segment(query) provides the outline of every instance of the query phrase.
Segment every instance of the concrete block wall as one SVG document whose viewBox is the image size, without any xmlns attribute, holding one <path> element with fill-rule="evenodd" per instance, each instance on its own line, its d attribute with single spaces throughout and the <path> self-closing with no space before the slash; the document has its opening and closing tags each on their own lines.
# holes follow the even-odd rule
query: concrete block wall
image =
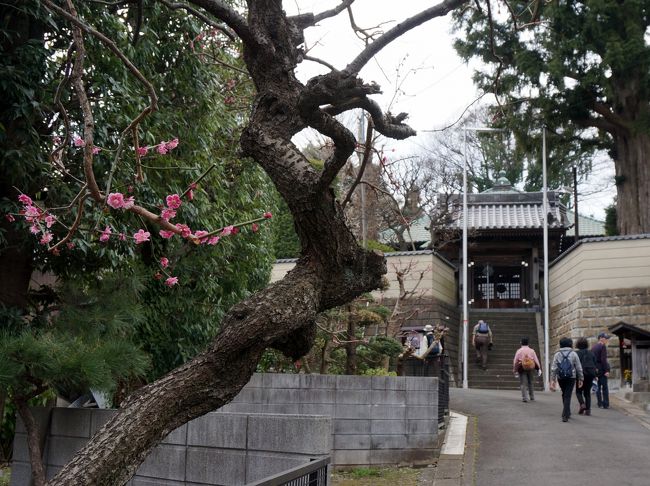
<svg viewBox="0 0 650 486">
<path fill-rule="evenodd" d="M 262 479 L 308 462 L 311 458 L 330 454 L 332 447 L 332 422 L 330 417 L 309 415 L 295 416 L 286 415 L 225 413 L 221 411 L 207 414 L 174 430 L 154 449 L 127 484 L 131 486 L 237 486 Z M 48 478 L 53 477 L 108 419 L 116 412 L 112 410 L 56 408 L 52 410 L 48 436 L 44 454 Z M 14 443 L 14 460 L 12 466 L 11 486 L 29 486 L 31 478 L 24 426 L 19 422 Z M 46 423 L 45 414 L 38 414 L 39 423 Z"/>
<path fill-rule="evenodd" d="M 415 464 L 430 464 L 439 451 L 437 414 L 438 394 L 438 379 L 428 377 L 380 377 L 301 374 L 278 374 L 269 373 L 254 375 L 249 383 L 232 402 L 224 407 L 224 412 L 255 412 L 330 415 L 333 422 L 333 448 L 332 463 L 338 466 Z"/>
</svg>

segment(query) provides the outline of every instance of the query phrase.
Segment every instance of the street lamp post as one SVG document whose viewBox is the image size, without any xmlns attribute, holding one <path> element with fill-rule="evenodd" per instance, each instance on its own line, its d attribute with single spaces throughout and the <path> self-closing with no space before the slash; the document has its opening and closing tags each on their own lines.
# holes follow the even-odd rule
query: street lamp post
<svg viewBox="0 0 650 486">
<path fill-rule="evenodd" d="M 467 131 L 482 132 L 500 132 L 505 131 L 502 129 L 483 127 L 464 127 L 464 153 L 463 176 L 463 223 L 462 246 L 462 272 L 463 326 L 463 330 L 462 334 L 463 338 L 462 354 L 463 358 L 463 378 L 462 387 L 468 389 L 468 343 L 469 339 L 468 320 L 468 309 L 467 274 L 468 262 L 467 239 L 468 219 L 467 196 L 467 168 L 468 164 L 467 135 Z"/>
<path fill-rule="evenodd" d="M 543 196 L 543 235 L 544 269 L 544 387 L 545 391 L 549 391 L 549 305 L 550 301 L 549 294 L 549 283 L 548 266 L 549 260 L 548 237 L 548 218 L 549 206 L 548 201 L 546 151 L 546 126 L 542 127 L 542 142 Z"/>
</svg>

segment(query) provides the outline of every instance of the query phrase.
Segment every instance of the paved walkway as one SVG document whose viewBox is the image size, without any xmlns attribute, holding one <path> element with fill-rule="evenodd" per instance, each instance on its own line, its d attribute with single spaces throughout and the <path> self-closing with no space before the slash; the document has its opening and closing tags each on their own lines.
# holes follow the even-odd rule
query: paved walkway
<svg viewBox="0 0 650 486">
<path fill-rule="evenodd" d="M 521 484 L 534 484 L 553 486 L 638 486 L 650 484 L 650 422 L 636 414 L 620 400 L 612 399 L 613 408 L 608 410 L 594 409 L 591 417 L 581 416 L 575 411 L 568 423 L 561 422 L 561 397 L 559 393 L 538 393 L 534 402 L 522 403 L 518 391 L 476 390 L 451 389 L 451 409 L 469 416 L 464 456 L 441 454 L 435 474 L 433 486 L 499 486 Z"/>
</svg>

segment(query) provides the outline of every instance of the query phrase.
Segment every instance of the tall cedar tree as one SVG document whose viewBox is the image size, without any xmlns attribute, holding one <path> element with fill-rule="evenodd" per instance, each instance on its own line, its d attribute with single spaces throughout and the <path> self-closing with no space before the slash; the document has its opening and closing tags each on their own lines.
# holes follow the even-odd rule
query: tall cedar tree
<svg viewBox="0 0 650 486">
<path fill-rule="evenodd" d="M 646 162 L 650 153 L 650 49 L 645 35 L 650 22 L 650 4 L 642 0 L 611 0 L 532 2 L 514 0 L 501 5 L 496 13 L 488 3 L 477 2 L 456 15 L 457 27 L 463 35 L 456 43 L 457 50 L 466 60 L 476 56 L 488 66 L 475 74 L 476 83 L 484 90 L 495 93 L 500 101 L 496 111 L 504 117 L 500 121 L 512 128 L 523 142 L 534 140 L 540 146 L 538 138 L 531 138 L 544 124 L 548 126 L 551 168 L 556 173 L 571 173 L 567 168 L 599 149 L 607 150 L 614 162 L 616 172 L 618 229 L 621 234 L 650 233 L 650 165 Z"/>
</svg>

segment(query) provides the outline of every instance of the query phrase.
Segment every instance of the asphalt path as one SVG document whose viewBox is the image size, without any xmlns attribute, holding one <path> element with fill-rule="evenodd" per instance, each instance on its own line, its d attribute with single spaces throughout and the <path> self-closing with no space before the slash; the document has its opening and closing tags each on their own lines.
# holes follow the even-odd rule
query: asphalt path
<svg viewBox="0 0 650 486">
<path fill-rule="evenodd" d="M 578 416 L 575 395 L 572 404 L 572 415 L 567 424 L 561 421 L 562 404 L 560 392 L 537 393 L 534 402 L 522 403 L 519 391 L 505 390 L 451 389 L 451 410 L 477 417 L 479 443 L 474 466 L 474 485 L 481 486 L 532 485 L 549 486 L 650 486 L 650 430 L 647 425 L 613 408 L 607 410 L 592 408 L 592 416 Z"/>
</svg>

